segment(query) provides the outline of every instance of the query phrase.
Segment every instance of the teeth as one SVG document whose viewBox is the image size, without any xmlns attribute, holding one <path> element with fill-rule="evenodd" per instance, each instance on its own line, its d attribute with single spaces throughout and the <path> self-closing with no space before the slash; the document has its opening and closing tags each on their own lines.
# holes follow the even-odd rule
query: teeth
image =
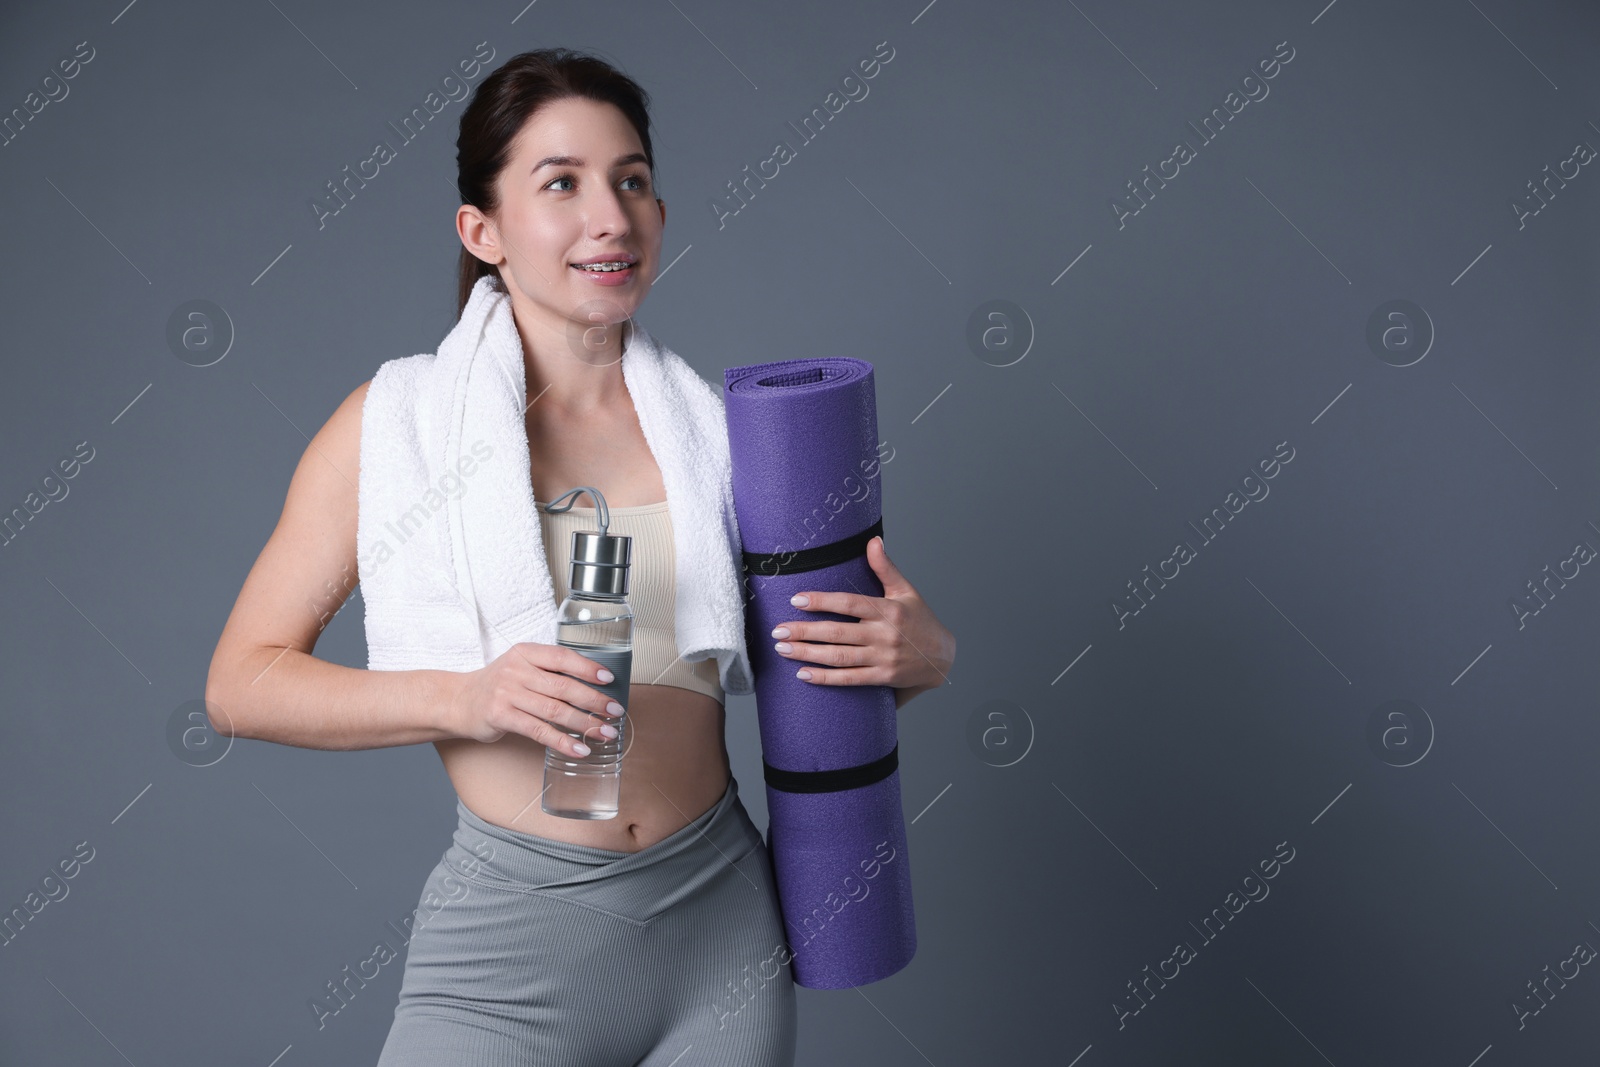
<svg viewBox="0 0 1600 1067">
<path fill-rule="evenodd" d="M 628 263 L 619 261 L 604 263 L 579 265 L 581 269 L 596 271 L 614 271 L 624 269 L 632 265 Z"/>
</svg>

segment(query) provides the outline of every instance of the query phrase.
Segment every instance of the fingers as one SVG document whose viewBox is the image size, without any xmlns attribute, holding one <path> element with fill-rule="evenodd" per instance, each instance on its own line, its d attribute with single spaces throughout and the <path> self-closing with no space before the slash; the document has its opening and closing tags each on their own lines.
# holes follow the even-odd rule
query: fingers
<svg viewBox="0 0 1600 1067">
<path fill-rule="evenodd" d="M 590 754 L 592 745 L 617 740 L 621 730 L 614 724 L 625 712 L 623 706 L 585 681 L 592 678 L 597 684 L 613 677 L 609 670 L 564 646 L 525 643 L 517 646 L 518 654 L 504 699 L 517 713 L 505 727 L 555 750 L 578 757 Z"/>
<path fill-rule="evenodd" d="M 850 645 L 863 645 L 869 643 L 871 636 L 860 622 L 819 621 L 782 622 L 771 631 L 771 636 L 777 640 L 791 643 L 804 642 Z"/>
<path fill-rule="evenodd" d="M 593 745 L 615 740 L 620 732 L 618 727 L 602 722 L 590 713 L 560 699 L 529 689 L 512 704 L 521 714 L 517 731 L 550 748 L 579 757 L 588 755 Z M 582 739 L 574 738 L 571 734 L 580 734 Z"/>
<path fill-rule="evenodd" d="M 883 543 L 883 539 L 880 535 L 874 537 L 869 543 L 868 561 L 873 570 L 879 577 L 886 597 L 895 598 L 907 595 L 915 595 L 915 589 L 898 568 L 888 557 Z M 875 551 L 869 550 L 873 542 L 877 542 Z"/>
<path fill-rule="evenodd" d="M 584 680 L 607 684 L 614 680 L 612 673 L 601 665 L 564 646 L 527 642 L 523 642 L 512 646 L 511 652 L 517 653 L 517 658 L 524 664 L 535 666 L 547 671 L 558 671 Z"/>
<path fill-rule="evenodd" d="M 612 723 L 622 715 L 621 706 L 604 694 L 564 675 L 543 671 L 530 687 L 538 715 L 597 741 L 609 740 L 617 736 L 617 729 Z"/>
<path fill-rule="evenodd" d="M 882 620 L 894 623 L 896 619 L 904 619 L 899 613 L 903 605 L 899 600 L 887 596 L 875 597 L 854 592 L 838 591 L 807 591 L 793 595 L 790 601 L 791 605 L 812 612 L 826 612 L 845 615 L 864 621 Z"/>
<path fill-rule="evenodd" d="M 605 684 L 613 680 L 612 672 L 564 646 L 530 644 L 522 646 L 534 651 L 529 658 L 536 669 L 527 672 L 522 678 L 528 688 L 604 718 L 613 719 L 625 714 L 622 705 L 594 687 L 594 683 Z"/>
<path fill-rule="evenodd" d="M 561 673 L 545 671 L 537 673 L 530 682 L 530 688 L 547 696 L 552 697 L 582 711 L 607 719 L 619 718 L 623 713 L 622 706 L 596 688 Z"/>
<path fill-rule="evenodd" d="M 790 598 L 790 605 L 814 612 L 821 611 L 852 616 L 859 619 L 876 617 L 879 613 L 870 606 L 869 601 L 873 599 L 857 593 L 838 591 L 805 591 Z"/>
<path fill-rule="evenodd" d="M 607 684 L 614 680 L 612 673 L 602 665 L 583 656 L 574 650 L 561 645 L 543 645 L 533 644 L 528 647 L 540 650 L 542 654 L 534 656 L 534 662 L 546 670 L 554 670 L 583 680 Z"/>
<path fill-rule="evenodd" d="M 888 669 L 877 666 L 863 666 L 840 669 L 836 668 L 819 668 L 808 664 L 797 670 L 796 677 L 809 684 L 842 686 L 885 685 L 891 684 Z"/>
<path fill-rule="evenodd" d="M 871 665 L 874 661 L 872 646 L 867 645 L 845 644 L 829 644 L 789 641 L 780 641 L 775 644 L 775 650 L 781 655 L 798 663 L 837 667 L 851 667 Z"/>
<path fill-rule="evenodd" d="M 516 734 L 551 749 L 576 756 L 588 755 L 587 747 L 580 751 L 576 740 L 548 719 L 557 715 L 558 702 L 532 694 L 526 694 L 519 690 L 518 696 L 501 695 L 485 710 L 483 722 L 488 733 L 480 736 L 474 733 L 477 740 L 492 743 L 509 734 Z"/>
</svg>

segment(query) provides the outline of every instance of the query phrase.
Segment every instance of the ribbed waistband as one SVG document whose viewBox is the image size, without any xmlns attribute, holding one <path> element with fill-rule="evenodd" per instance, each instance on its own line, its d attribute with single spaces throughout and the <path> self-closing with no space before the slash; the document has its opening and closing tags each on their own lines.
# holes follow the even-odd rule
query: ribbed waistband
<svg viewBox="0 0 1600 1067">
<path fill-rule="evenodd" d="M 720 801 L 669 837 L 636 852 L 615 851 L 553 839 L 492 824 L 470 811 L 458 797 L 455 845 L 481 860 L 467 879 L 494 888 L 556 896 L 587 905 L 641 925 L 694 892 L 763 842 L 760 834 L 739 799 L 737 781 L 732 776 Z"/>
</svg>

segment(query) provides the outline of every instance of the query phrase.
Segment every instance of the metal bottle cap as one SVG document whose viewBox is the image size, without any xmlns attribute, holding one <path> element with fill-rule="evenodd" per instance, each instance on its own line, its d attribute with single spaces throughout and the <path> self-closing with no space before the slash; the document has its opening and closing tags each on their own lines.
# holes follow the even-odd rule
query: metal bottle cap
<svg viewBox="0 0 1600 1067">
<path fill-rule="evenodd" d="M 628 588 L 632 537 L 624 535 L 610 535 L 600 531 L 575 531 L 573 535 L 570 589 L 575 592 L 612 596 L 626 595 Z"/>
<path fill-rule="evenodd" d="M 569 510 L 580 493 L 587 492 L 595 501 L 600 530 L 580 530 L 573 533 L 570 576 L 570 592 L 608 596 L 627 595 L 632 536 L 608 534 L 609 513 L 603 497 L 596 488 L 581 486 L 563 493 L 544 507 L 545 512 L 556 513 Z M 566 504 L 560 503 L 570 497 Z"/>
</svg>

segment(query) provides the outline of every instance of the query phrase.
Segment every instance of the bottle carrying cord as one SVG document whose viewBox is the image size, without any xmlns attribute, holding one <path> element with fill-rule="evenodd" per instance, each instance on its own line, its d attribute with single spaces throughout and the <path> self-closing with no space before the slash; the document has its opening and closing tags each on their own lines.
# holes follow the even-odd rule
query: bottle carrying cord
<svg viewBox="0 0 1600 1067">
<path fill-rule="evenodd" d="M 587 492 L 596 503 L 601 536 L 606 536 L 609 520 L 609 513 L 603 496 L 598 489 L 588 486 L 580 486 L 563 493 L 552 501 L 542 506 L 547 513 L 560 513 L 568 511 L 575 504 L 579 494 Z M 562 504 L 563 499 L 568 502 Z"/>
<path fill-rule="evenodd" d="M 580 494 L 587 493 L 595 500 L 599 530 L 575 530 L 572 534 L 571 592 L 598 596 L 623 596 L 627 591 L 632 537 L 609 533 L 610 513 L 603 494 L 594 486 L 579 486 L 562 493 L 548 505 L 541 505 L 546 513 L 560 513 L 570 511 Z"/>
</svg>

